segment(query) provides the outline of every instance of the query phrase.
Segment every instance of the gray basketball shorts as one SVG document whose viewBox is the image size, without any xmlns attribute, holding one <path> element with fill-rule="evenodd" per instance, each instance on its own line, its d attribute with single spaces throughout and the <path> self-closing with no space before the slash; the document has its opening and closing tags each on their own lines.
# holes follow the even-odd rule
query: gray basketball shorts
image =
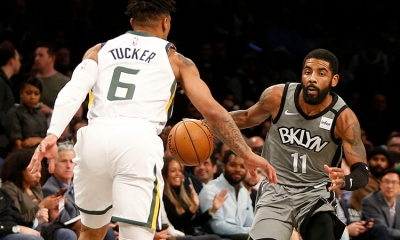
<svg viewBox="0 0 400 240">
<path fill-rule="evenodd" d="M 287 239 L 289 240 L 292 234 L 293 228 L 296 228 L 299 233 L 301 231 L 300 227 L 304 220 L 309 217 L 318 212 L 335 212 L 334 208 L 329 201 L 331 194 L 324 185 L 317 188 L 311 187 L 296 188 L 278 184 L 273 184 L 263 181 L 259 189 L 258 200 L 255 209 L 255 214 L 250 235 L 254 239 L 262 239 L 267 238 L 283 240 Z M 316 208 L 316 203 L 321 203 L 321 199 L 323 201 L 321 205 Z"/>
</svg>

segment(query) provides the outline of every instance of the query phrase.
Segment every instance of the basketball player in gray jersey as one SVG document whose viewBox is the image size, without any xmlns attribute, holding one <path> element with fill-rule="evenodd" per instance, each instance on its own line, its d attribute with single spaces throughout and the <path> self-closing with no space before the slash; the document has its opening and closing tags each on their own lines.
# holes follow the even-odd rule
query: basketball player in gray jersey
<svg viewBox="0 0 400 240">
<path fill-rule="evenodd" d="M 276 239 L 280 240 L 289 239 L 294 227 L 298 230 L 304 240 L 327 240 L 340 239 L 344 227 L 337 219 L 335 214 L 333 189 L 339 189 L 354 190 L 365 186 L 368 181 L 368 172 L 365 149 L 361 140 L 360 127 L 358 120 L 354 113 L 339 96 L 331 92 L 331 88 L 337 86 L 339 79 L 337 58 L 327 50 L 317 49 L 309 53 L 305 58 L 303 64 L 301 83 L 290 83 L 271 86 L 264 91 L 256 104 L 248 109 L 230 112 L 239 128 L 247 128 L 260 124 L 268 118 L 272 117 L 272 125 L 266 138 L 262 154 L 275 169 L 278 179 L 278 184 L 274 184 L 266 179 L 260 186 L 254 221 L 250 233 L 250 239 Z M 351 173 L 346 176 L 340 167 L 342 151 L 351 168 Z"/>
</svg>

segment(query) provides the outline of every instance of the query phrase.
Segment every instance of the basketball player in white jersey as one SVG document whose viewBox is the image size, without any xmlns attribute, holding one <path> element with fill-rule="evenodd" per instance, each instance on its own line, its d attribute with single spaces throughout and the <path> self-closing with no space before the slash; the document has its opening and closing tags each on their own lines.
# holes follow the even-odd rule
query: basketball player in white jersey
<svg viewBox="0 0 400 240">
<path fill-rule="evenodd" d="M 239 128 L 246 128 L 260 124 L 271 116 L 272 124 L 265 141 L 262 156 L 266 158 L 275 169 L 279 180 L 279 184 L 271 184 L 271 179 L 264 180 L 261 184 L 258 193 L 254 221 L 249 235 L 251 240 L 260 239 L 275 239 L 282 240 L 289 239 L 294 227 L 300 232 L 304 240 L 329 240 L 340 239 L 344 227 L 334 214 L 335 210 L 332 203 L 334 199 L 332 190 L 339 188 L 349 190 L 353 190 L 364 187 L 368 181 L 368 170 L 365 149 L 361 139 L 360 125 L 356 116 L 340 97 L 329 90 L 337 85 L 339 80 L 338 69 L 338 59 L 331 53 L 323 48 L 312 51 L 304 58 L 301 83 L 290 83 L 272 86 L 265 90 L 256 104 L 248 109 L 230 112 Z M 351 170 L 350 175 L 344 175 L 343 170 L 339 168 L 342 155 L 342 150 Z"/>
<path fill-rule="evenodd" d="M 41 160 L 46 156 L 50 161 L 49 171 L 52 171 L 57 150 L 57 140 L 85 98 L 88 92 L 92 91 L 94 98 L 88 114 L 89 124 L 79 130 L 75 147 L 76 152 L 74 177 L 76 203 L 82 214 L 82 231 L 79 239 L 103 239 L 111 218 L 119 223 L 119 239 L 152 239 L 158 222 L 158 212 L 163 186 L 161 171 L 163 164 L 163 143 L 159 136 L 172 111 L 172 106 L 176 89 L 178 84 L 182 87 L 188 97 L 205 118 L 216 136 L 229 146 L 235 153 L 246 161 L 246 167 L 251 170 L 261 167 L 268 175 L 271 182 L 277 182 L 275 171 L 265 159 L 253 153 L 246 143 L 229 113 L 214 100 L 206 84 L 200 79 L 198 70 L 192 61 L 178 53 L 172 43 L 166 41 L 171 25 L 170 11 L 174 11 L 174 0 L 130 0 L 125 14 L 131 17 L 130 23 L 134 30 L 91 48 L 85 54 L 82 61 L 75 69 L 71 80 L 58 95 L 47 137 L 41 143 L 34 153 L 29 169 L 36 171 Z"/>
</svg>

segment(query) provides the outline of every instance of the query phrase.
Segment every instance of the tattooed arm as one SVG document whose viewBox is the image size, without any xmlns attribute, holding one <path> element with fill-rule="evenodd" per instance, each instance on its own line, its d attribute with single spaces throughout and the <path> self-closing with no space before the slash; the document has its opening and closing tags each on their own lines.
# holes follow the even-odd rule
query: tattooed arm
<svg viewBox="0 0 400 240">
<path fill-rule="evenodd" d="M 366 162 L 366 153 L 365 148 L 361 139 L 361 134 L 360 125 L 356 116 L 353 111 L 349 109 L 345 109 L 338 117 L 335 130 L 335 137 L 338 137 L 342 139 L 345 158 L 350 167 L 351 173 L 348 175 L 344 175 L 343 169 L 335 167 L 324 166 L 325 170 L 327 171 L 332 182 L 332 186 L 328 190 L 340 189 L 344 189 L 352 191 L 365 186 L 368 182 L 368 168 Z"/>
<path fill-rule="evenodd" d="M 337 120 L 336 128 L 335 131 L 335 135 L 341 138 L 343 142 L 343 147 L 344 153 L 346 160 L 350 166 L 357 162 L 361 162 L 366 163 L 366 153 L 365 148 L 361 139 L 361 133 L 359 121 L 353 111 L 349 109 L 345 109 L 340 115 Z"/>
<path fill-rule="evenodd" d="M 274 85 L 268 88 L 262 93 L 258 102 L 254 105 L 246 110 L 241 110 L 229 112 L 237 125 L 240 129 L 252 127 L 260 124 L 271 116 L 275 117 L 279 109 L 280 104 L 283 92 L 284 87 L 283 83 L 279 85 Z"/>
<path fill-rule="evenodd" d="M 244 159 L 246 168 L 250 170 L 253 170 L 259 167 L 263 168 L 272 181 L 270 182 L 278 182 L 274 168 L 263 158 L 253 153 L 243 138 L 239 129 L 236 125 L 231 116 L 212 96 L 210 91 L 206 84 L 200 79 L 200 75 L 198 70 L 194 63 L 189 59 L 178 53 L 172 48 L 169 52 L 169 59 L 176 78 L 192 103 L 207 121 L 214 134 L 230 148 L 234 152 L 240 157 Z"/>
</svg>

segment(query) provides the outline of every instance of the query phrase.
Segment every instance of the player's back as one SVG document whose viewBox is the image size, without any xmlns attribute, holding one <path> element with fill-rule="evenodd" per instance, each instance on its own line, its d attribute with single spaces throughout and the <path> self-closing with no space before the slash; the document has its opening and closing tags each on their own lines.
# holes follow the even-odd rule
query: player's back
<svg viewBox="0 0 400 240">
<path fill-rule="evenodd" d="M 98 54 L 98 63 L 99 73 L 95 84 L 92 90 L 94 98 L 89 110 L 88 117 L 89 120 L 97 117 L 116 118 L 136 118 L 145 119 L 153 123 L 157 129 L 158 133 L 160 133 L 172 111 L 172 107 L 176 86 L 175 77 L 168 58 L 167 51 L 171 43 L 159 38 L 132 31 L 106 42 L 102 47 Z"/>
</svg>

